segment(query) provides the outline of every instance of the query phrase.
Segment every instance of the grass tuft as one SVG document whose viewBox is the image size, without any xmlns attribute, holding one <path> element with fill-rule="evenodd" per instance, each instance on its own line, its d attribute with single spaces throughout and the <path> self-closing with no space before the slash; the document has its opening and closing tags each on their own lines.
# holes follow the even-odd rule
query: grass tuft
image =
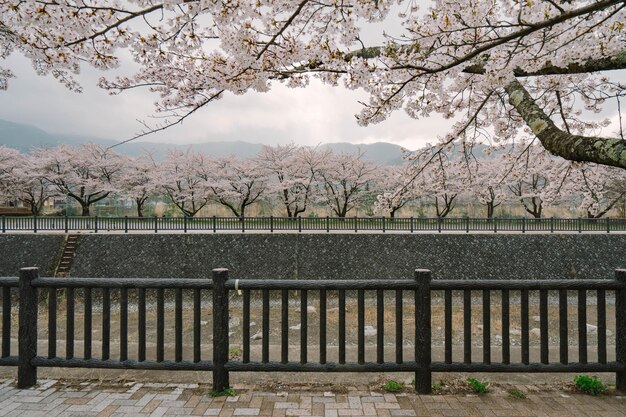
<svg viewBox="0 0 626 417">
<path fill-rule="evenodd" d="M 392 393 L 399 392 L 403 390 L 404 388 L 404 383 L 399 383 L 399 382 L 392 380 L 388 380 L 383 387 L 385 391 Z"/>
<path fill-rule="evenodd" d="M 525 399 L 527 398 L 525 393 L 519 389 L 515 388 L 508 390 L 508 392 L 509 396 L 513 398 L 520 399 Z"/>
<path fill-rule="evenodd" d="M 214 390 L 210 391 L 209 395 L 214 398 L 216 397 L 227 396 L 235 396 L 236 394 L 235 390 L 231 388 L 225 388 L 221 391 L 216 391 Z"/>
<path fill-rule="evenodd" d="M 470 386 L 473 391 L 479 394 L 483 394 L 487 392 L 488 391 L 489 383 L 480 381 L 472 377 L 467 378 L 467 380 Z"/>
</svg>

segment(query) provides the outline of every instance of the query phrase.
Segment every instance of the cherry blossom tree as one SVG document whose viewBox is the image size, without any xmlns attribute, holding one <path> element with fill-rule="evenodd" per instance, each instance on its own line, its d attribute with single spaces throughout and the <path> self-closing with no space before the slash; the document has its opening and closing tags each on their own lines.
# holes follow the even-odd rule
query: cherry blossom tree
<svg viewBox="0 0 626 417">
<path fill-rule="evenodd" d="M 485 206 L 487 219 L 492 219 L 495 213 L 495 209 L 505 201 L 507 197 L 506 176 L 511 172 L 507 172 L 507 168 L 501 155 L 505 150 L 501 147 L 493 149 L 488 147 L 484 152 L 484 157 L 479 159 L 473 158 L 468 161 L 463 171 L 468 190 L 472 195 L 476 197 L 481 205 Z"/>
<path fill-rule="evenodd" d="M 368 182 L 373 180 L 377 167 L 369 161 L 364 160 L 362 152 L 356 155 L 346 153 L 333 154 L 324 160 L 324 163 L 320 166 L 319 175 L 320 198 L 331 210 L 337 217 L 345 218 L 349 211 L 355 208 L 362 198 Z"/>
<path fill-rule="evenodd" d="M 599 218 L 607 214 L 626 194 L 626 172 L 620 169 L 593 164 L 572 163 L 571 170 L 568 180 L 560 190 L 561 194 L 573 196 L 582 196 L 579 207 L 584 210 L 588 218 Z"/>
<path fill-rule="evenodd" d="M 267 185 L 267 171 L 253 158 L 239 159 L 232 156 L 228 157 L 218 158 L 212 161 L 211 165 L 212 179 L 209 179 L 210 198 L 225 206 L 237 217 L 243 220 L 245 216 L 245 212 L 246 208 L 256 202 L 262 196 L 266 189 Z"/>
<path fill-rule="evenodd" d="M 243 0 L 235 3 L 177 0 L 162 2 L 104 0 L 92 3 L 53 0 L 32 2 L 10 1 L 0 2 L 0 60 L 15 52 L 26 56 L 41 75 L 51 75 L 72 90 L 81 90 L 73 76 L 84 62 L 106 71 L 117 67 L 125 50 L 129 51 L 139 67 L 134 75 L 102 80 L 99 85 L 115 93 L 144 86 L 159 95 L 156 111 L 167 119 L 153 131 L 181 122 L 187 117 L 227 93 L 241 94 L 250 91 L 268 91 L 275 80 L 285 81 L 291 87 L 305 87 L 312 75 L 331 85 L 342 81 L 347 88 L 366 90 L 370 97 L 357 119 L 362 125 L 379 122 L 400 108 L 416 119 L 437 113 L 453 119 L 449 133 L 441 138 L 442 146 L 458 140 L 470 144 L 485 137 L 511 139 L 530 133 L 551 153 L 573 161 L 587 161 L 626 169 L 626 142 L 622 131 L 613 137 L 599 136 L 595 130 L 606 122 L 584 117 L 578 102 L 593 113 L 624 96 L 625 87 L 612 70 L 626 69 L 626 5 L 623 0 L 600 0 L 585 2 L 562 0 L 516 1 L 439 0 L 428 2 L 418 11 L 418 3 L 362 0 L 336 2 Z M 381 45 L 365 45 L 361 31 L 366 22 L 383 22 L 398 13 L 402 23 L 400 34 L 386 35 Z M 0 68 L 0 88 L 5 88 L 12 74 L 10 68 Z"/>
<path fill-rule="evenodd" d="M 434 150 L 434 160 L 426 159 L 425 166 L 417 184 L 423 188 L 423 195 L 433 198 L 437 217 L 440 218 L 445 218 L 455 207 L 457 197 L 465 190 L 463 166 L 462 162 L 451 159 L 448 155 Z"/>
<path fill-rule="evenodd" d="M 566 180 L 569 172 L 564 159 L 551 156 L 546 150 L 532 141 L 527 143 L 522 142 L 512 147 L 510 153 L 502 155 L 507 177 L 506 184 L 510 191 L 521 203 L 525 211 L 535 218 L 541 218 L 545 205 L 554 201 L 560 192 L 560 188 Z"/>
<path fill-rule="evenodd" d="M 172 202 L 182 213 L 186 217 L 194 217 L 202 208 L 208 204 L 207 164 L 208 162 L 206 156 L 198 152 L 194 152 L 190 149 L 185 152 L 178 149 L 169 149 L 163 162 L 156 164 L 157 168 L 154 173 L 154 182 L 159 185 L 161 190 L 170 198 Z"/>
<path fill-rule="evenodd" d="M 15 199 L 15 182 L 17 178 L 15 172 L 19 163 L 19 161 L 23 159 L 21 153 L 14 149 L 3 146 L 0 146 L 0 197 L 7 200 L 11 200 Z"/>
<path fill-rule="evenodd" d="M 22 154 L 16 150 L 2 146 L 0 146 L 0 195 L 6 199 L 20 201 L 24 206 L 28 207 L 33 215 L 40 215 L 47 199 L 56 195 L 56 191 L 52 185 L 43 175 L 39 160 L 28 155 Z"/>
<path fill-rule="evenodd" d="M 316 148 L 302 147 L 292 143 L 288 145 L 264 146 L 258 156 L 258 161 L 261 167 L 271 174 L 268 183 L 268 192 L 277 195 L 285 209 L 288 218 L 293 218 L 306 211 L 315 187 L 315 181 L 319 167 L 325 159 L 331 155 L 329 150 L 322 151 Z"/>
<path fill-rule="evenodd" d="M 159 189 L 159 185 L 155 183 L 157 167 L 151 155 L 145 155 L 139 158 L 127 157 L 123 157 L 123 162 L 122 177 L 118 194 L 123 197 L 130 198 L 134 201 L 136 208 L 138 217 L 144 217 L 144 207 L 146 202 L 150 197 L 155 195 Z"/>
<path fill-rule="evenodd" d="M 91 205 L 108 197 L 111 192 L 117 191 L 121 162 L 120 156 L 111 150 L 91 143 L 87 143 L 75 148 L 66 145 L 62 145 L 52 148 L 38 148 L 33 150 L 31 154 L 41 167 L 41 175 L 56 188 L 59 193 L 70 197 L 77 201 L 81 206 L 83 216 L 89 216 Z"/>
<path fill-rule="evenodd" d="M 374 211 L 388 216 L 393 219 L 398 211 L 410 202 L 415 200 L 420 195 L 416 182 L 407 180 L 410 176 L 409 172 L 412 168 L 407 164 L 402 165 L 386 166 L 380 168 L 376 174 L 375 185 L 377 191 L 380 192 L 375 203 Z"/>
</svg>

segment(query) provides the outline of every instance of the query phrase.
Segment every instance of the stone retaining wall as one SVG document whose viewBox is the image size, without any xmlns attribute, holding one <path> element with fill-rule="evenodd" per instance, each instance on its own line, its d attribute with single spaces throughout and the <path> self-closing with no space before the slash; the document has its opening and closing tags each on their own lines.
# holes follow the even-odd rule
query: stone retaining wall
<svg viewBox="0 0 626 417">
<path fill-rule="evenodd" d="M 85 234 L 80 236 L 70 276 L 86 277 L 209 277 L 212 268 L 223 267 L 231 270 L 230 278 L 271 278 L 290 279 L 409 278 L 415 268 L 431 268 L 434 279 L 500 279 L 613 278 L 615 268 L 626 268 L 626 234 L 365 234 L 127 234 Z M 0 276 L 16 275 L 21 266 L 39 266 L 46 275 L 53 272 L 56 258 L 62 247 L 63 235 L 0 235 Z"/>
</svg>

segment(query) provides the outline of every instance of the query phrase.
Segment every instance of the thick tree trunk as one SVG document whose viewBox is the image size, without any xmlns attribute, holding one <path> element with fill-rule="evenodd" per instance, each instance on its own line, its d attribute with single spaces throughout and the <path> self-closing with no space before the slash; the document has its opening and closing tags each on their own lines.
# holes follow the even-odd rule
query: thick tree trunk
<svg viewBox="0 0 626 417">
<path fill-rule="evenodd" d="M 626 141 L 618 138 L 589 137 L 571 134 L 558 128 L 550 118 L 537 104 L 529 93 L 519 81 L 515 80 L 504 87 L 509 97 L 509 102 L 518 112 L 540 141 L 546 150 L 553 154 L 572 161 L 592 162 L 604 165 L 626 168 Z"/>
<path fill-rule="evenodd" d="M 140 199 L 136 199 L 137 213 L 138 217 L 144 217 L 143 214 L 143 208 L 144 204 Z"/>
<path fill-rule="evenodd" d="M 90 206 L 89 204 L 81 203 L 82 213 L 81 215 L 86 217 L 90 216 Z"/>
<path fill-rule="evenodd" d="M 487 217 L 488 219 L 492 219 L 494 215 L 495 208 L 493 202 L 487 202 L 486 207 L 487 205 Z"/>
</svg>

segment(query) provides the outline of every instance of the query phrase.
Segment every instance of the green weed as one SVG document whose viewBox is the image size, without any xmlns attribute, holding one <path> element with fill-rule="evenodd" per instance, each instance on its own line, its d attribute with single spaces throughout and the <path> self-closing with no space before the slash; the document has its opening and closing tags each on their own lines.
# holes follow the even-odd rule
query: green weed
<svg viewBox="0 0 626 417">
<path fill-rule="evenodd" d="M 400 383 L 396 381 L 392 380 L 388 381 L 387 381 L 383 387 L 385 391 L 392 393 L 402 391 L 404 387 L 404 383 Z"/>
<path fill-rule="evenodd" d="M 235 390 L 231 388 L 225 388 L 221 391 L 217 391 L 213 390 L 208 394 L 212 397 L 229 396 L 235 396 L 236 394 Z"/>
<path fill-rule="evenodd" d="M 472 377 L 468 377 L 467 381 L 474 392 L 481 394 L 485 393 L 488 391 L 489 383 L 480 381 Z"/>
<path fill-rule="evenodd" d="M 601 381 L 596 377 L 592 377 L 585 375 L 578 375 L 574 378 L 574 382 L 579 390 L 591 395 L 597 395 L 602 393 L 607 390 L 607 386 Z"/>
</svg>

